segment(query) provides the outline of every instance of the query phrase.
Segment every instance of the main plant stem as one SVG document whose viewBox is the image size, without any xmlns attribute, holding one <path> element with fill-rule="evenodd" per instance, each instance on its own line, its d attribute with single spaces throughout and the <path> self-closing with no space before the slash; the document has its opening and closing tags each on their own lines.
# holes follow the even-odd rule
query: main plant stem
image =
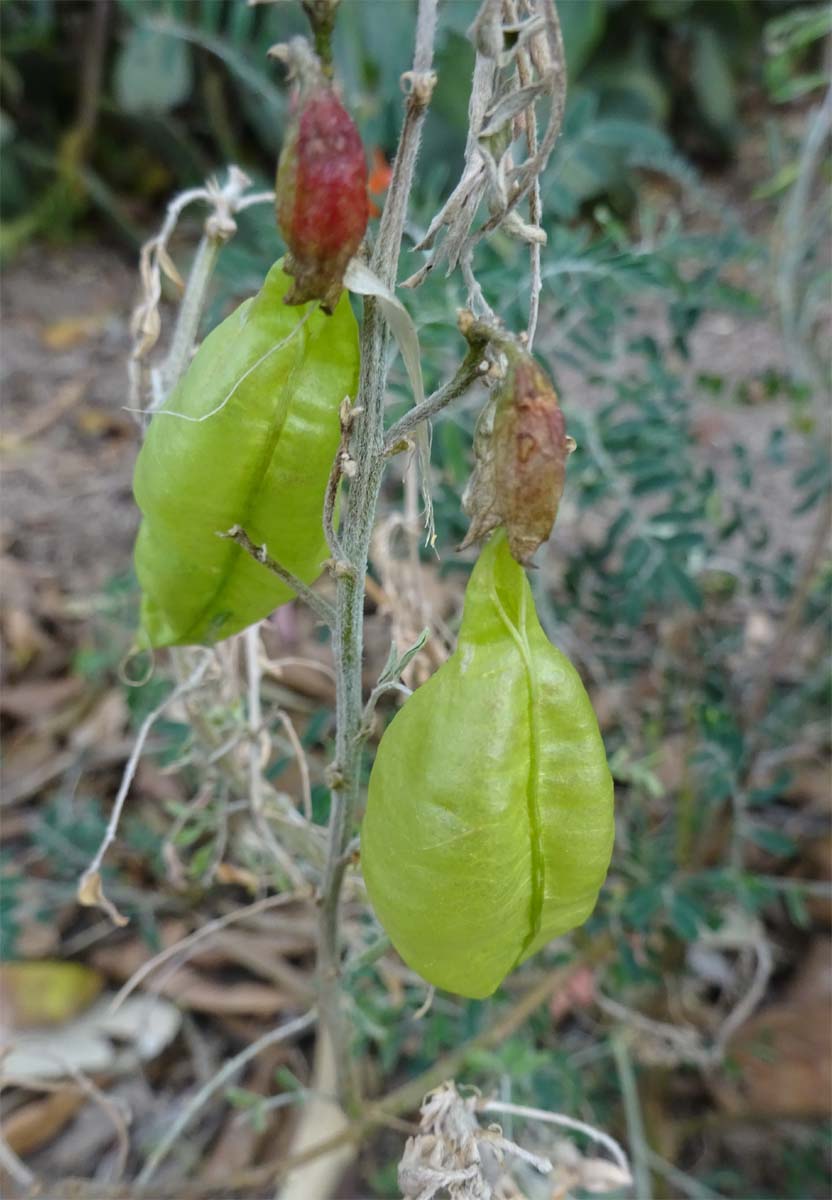
<svg viewBox="0 0 832 1200">
<path fill-rule="evenodd" d="M 346 560 L 339 567 L 333 649 L 336 673 L 336 750 L 332 776 L 328 853 L 321 893 L 318 969 L 321 1020 L 332 1041 L 339 1098 L 350 1116 L 358 1115 L 359 1096 L 349 1051 L 349 1035 L 341 1008 L 339 914 L 342 885 L 347 863 L 346 851 L 353 831 L 360 793 L 361 751 L 360 726 L 363 707 L 362 672 L 364 587 L 368 563 L 369 547 L 382 473 L 382 458 L 377 446 L 383 431 L 378 391 L 383 389 L 383 374 L 359 391 L 364 405 L 355 453 L 359 466 L 350 489 L 348 517 L 342 537 Z M 384 347 L 383 321 L 373 301 L 365 302 L 362 357 L 365 362 L 369 345 Z"/>
<path fill-rule="evenodd" d="M 364 594 L 371 538 L 384 466 L 384 400 L 387 376 L 386 356 L 388 329 L 375 300 L 366 298 L 361 337 L 361 373 L 350 452 L 357 468 L 350 484 L 347 510 L 341 537 L 345 560 L 336 564 L 337 592 L 333 646 L 336 674 L 336 751 L 332 774 L 328 856 L 321 889 L 318 968 L 320 1017 L 334 1050 L 338 1097 L 346 1112 L 355 1117 L 360 1109 L 360 1097 L 350 1057 L 350 1038 L 341 1003 L 339 913 L 348 846 L 353 833 L 360 794 L 362 741 L 360 734 L 363 707 L 362 674 Z M 400 248 L 423 122 L 435 80 L 431 72 L 437 0 L 419 0 L 415 54 L 405 118 L 371 267 L 388 287 L 395 284 Z"/>
</svg>

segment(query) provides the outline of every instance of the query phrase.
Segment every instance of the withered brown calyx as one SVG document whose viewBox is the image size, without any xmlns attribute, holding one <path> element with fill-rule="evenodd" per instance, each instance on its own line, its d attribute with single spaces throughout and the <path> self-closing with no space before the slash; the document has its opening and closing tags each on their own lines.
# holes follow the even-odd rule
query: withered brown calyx
<svg viewBox="0 0 832 1200">
<path fill-rule="evenodd" d="M 537 549 L 551 534 L 564 486 L 566 462 L 571 447 L 556 392 L 547 375 L 529 353 L 507 339 L 499 347 L 508 360 L 505 376 L 497 385 L 479 419 L 474 438 L 475 467 L 461 503 L 471 522 L 460 549 L 480 540 L 500 524 L 504 524 L 512 557 L 527 566 Z"/>
</svg>

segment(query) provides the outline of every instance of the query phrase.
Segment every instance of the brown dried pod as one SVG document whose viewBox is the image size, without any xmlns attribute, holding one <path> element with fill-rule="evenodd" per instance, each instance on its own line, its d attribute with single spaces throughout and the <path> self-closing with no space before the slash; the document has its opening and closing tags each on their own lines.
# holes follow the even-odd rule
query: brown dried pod
<svg viewBox="0 0 832 1200">
<path fill-rule="evenodd" d="M 545 372 L 528 353 L 512 344 L 501 346 L 509 361 L 505 375 L 480 418 L 475 435 L 475 468 L 462 502 L 472 522 L 461 548 L 481 539 L 501 522 L 505 526 L 511 554 L 519 563 L 528 564 L 538 547 L 550 537 L 564 486 L 566 461 L 570 448 L 563 416 L 554 387 Z"/>
</svg>

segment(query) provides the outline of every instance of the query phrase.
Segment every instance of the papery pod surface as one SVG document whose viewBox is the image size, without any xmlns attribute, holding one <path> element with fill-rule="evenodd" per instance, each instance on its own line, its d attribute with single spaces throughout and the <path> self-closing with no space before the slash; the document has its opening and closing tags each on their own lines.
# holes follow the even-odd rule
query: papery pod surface
<svg viewBox="0 0 832 1200">
<path fill-rule="evenodd" d="M 308 584 L 318 577 L 328 553 L 322 526 L 324 494 L 340 437 L 338 407 L 346 395 L 356 396 L 359 358 L 357 325 L 345 294 L 330 318 L 312 304 L 303 309 L 286 307 L 283 301 L 291 282 L 277 263 L 270 271 L 259 294 L 241 305 L 205 339 L 182 381 L 153 418 L 135 468 L 134 493 L 144 518 L 136 542 L 135 563 L 143 594 L 139 643 L 152 646 L 215 642 L 263 618 L 294 595 L 288 587 L 233 542 L 215 536 L 237 524 L 291 572 Z"/>
<path fill-rule="evenodd" d="M 613 787 L 594 711 L 576 670 L 547 639 L 538 621 L 525 572 L 511 556 L 504 532 L 500 530 L 485 547 L 469 581 L 457 650 L 447 663 L 407 700 L 382 737 L 371 776 L 361 839 L 361 861 L 369 895 L 378 917 L 404 961 L 433 985 L 474 999 L 490 995 L 510 971 L 553 938 L 583 923 L 592 911 L 609 865 L 613 840 Z"/>
<path fill-rule="evenodd" d="M 566 461 L 568 456 L 565 423 L 556 393 L 547 375 L 529 354 L 517 353 L 510 357 L 508 372 L 501 388 L 494 420 L 494 464 L 496 500 L 512 555 L 520 563 L 528 563 L 536 550 L 551 534 L 564 488 Z"/>
<path fill-rule="evenodd" d="M 557 394 L 546 373 L 526 351 L 508 345 L 503 348 L 507 359 L 506 372 L 480 417 L 474 436 L 475 469 L 463 496 L 463 508 L 472 520 L 461 548 L 480 540 L 500 524 L 504 526 L 512 555 L 519 563 L 528 564 L 539 546 L 548 539 L 553 528 L 564 486 L 569 444 Z"/>
</svg>

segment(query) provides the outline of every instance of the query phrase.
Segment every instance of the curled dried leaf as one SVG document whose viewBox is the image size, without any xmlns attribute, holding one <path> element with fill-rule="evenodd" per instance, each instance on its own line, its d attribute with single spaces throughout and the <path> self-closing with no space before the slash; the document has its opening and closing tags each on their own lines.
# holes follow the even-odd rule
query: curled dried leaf
<svg viewBox="0 0 832 1200">
<path fill-rule="evenodd" d="M 100 908 L 108 915 L 115 925 L 122 927 L 128 924 L 128 918 L 121 914 L 113 903 L 104 892 L 100 872 L 96 870 L 88 870 L 82 877 L 79 883 L 77 893 L 77 902 L 83 906 Z"/>
</svg>

